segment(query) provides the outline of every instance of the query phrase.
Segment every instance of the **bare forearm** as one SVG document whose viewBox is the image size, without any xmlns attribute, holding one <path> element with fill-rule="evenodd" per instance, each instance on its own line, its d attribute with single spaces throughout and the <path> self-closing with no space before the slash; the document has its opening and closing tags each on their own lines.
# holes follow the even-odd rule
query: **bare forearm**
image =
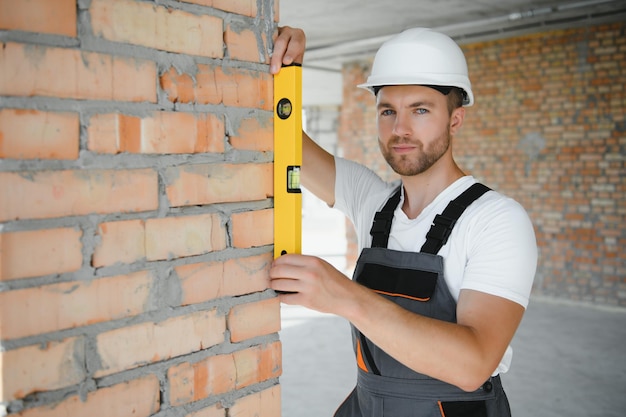
<svg viewBox="0 0 626 417">
<path fill-rule="evenodd" d="M 350 321 L 369 339 L 388 354 L 411 369 L 471 391 L 481 385 L 495 370 L 511 340 L 521 320 L 524 310 L 522 306 L 507 299 L 472 290 L 461 290 L 457 304 L 457 323 L 451 323 L 422 316 L 409 311 L 367 288 L 351 280 L 322 259 L 313 256 L 297 255 L 285 255 L 274 260 L 270 273 L 271 287 L 276 290 L 290 292 L 280 295 L 282 303 L 302 305 L 317 311 L 339 315 Z"/>
<path fill-rule="evenodd" d="M 311 139 L 304 131 L 302 134 L 303 160 L 302 169 L 302 183 L 307 189 L 331 206 L 334 205 L 335 175 L 335 168 L 334 157 Z"/>
<path fill-rule="evenodd" d="M 353 295 L 342 307 L 341 314 L 350 321 L 367 337 L 388 354 L 413 370 L 447 382 L 469 391 L 476 389 L 490 376 L 497 366 L 510 339 L 499 337 L 495 341 L 491 339 L 491 331 L 485 332 L 470 325 L 458 323 L 450 323 L 422 316 L 408 311 L 364 287 L 355 284 Z M 517 327 L 517 317 L 513 317 L 515 324 L 513 330 Z M 497 321 L 493 325 L 503 331 Z"/>
</svg>

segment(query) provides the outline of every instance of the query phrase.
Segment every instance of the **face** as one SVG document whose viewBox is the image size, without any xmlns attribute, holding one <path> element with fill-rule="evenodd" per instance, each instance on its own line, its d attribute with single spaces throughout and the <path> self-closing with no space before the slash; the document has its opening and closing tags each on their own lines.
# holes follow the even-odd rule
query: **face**
<svg viewBox="0 0 626 417">
<path fill-rule="evenodd" d="M 463 108 L 455 109 L 451 115 L 448 110 L 446 96 L 431 88 L 421 86 L 407 85 L 405 86 L 386 86 L 379 91 L 377 97 L 377 119 L 380 149 L 387 162 L 395 172 L 403 176 L 413 176 L 425 172 L 446 155 L 451 158 L 449 151 L 451 139 L 451 132 L 459 127 L 463 117 Z"/>
</svg>

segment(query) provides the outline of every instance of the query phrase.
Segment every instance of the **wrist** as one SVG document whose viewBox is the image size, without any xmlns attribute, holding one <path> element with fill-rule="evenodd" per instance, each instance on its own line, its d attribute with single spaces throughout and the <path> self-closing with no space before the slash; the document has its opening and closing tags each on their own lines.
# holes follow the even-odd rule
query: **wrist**
<svg viewBox="0 0 626 417">
<path fill-rule="evenodd" d="M 340 305 L 340 310 L 339 315 L 354 324 L 358 323 L 364 319 L 372 308 L 375 297 L 379 297 L 373 291 L 353 281 L 350 281 L 350 287 L 348 294 L 343 299 L 343 301 Z"/>
</svg>

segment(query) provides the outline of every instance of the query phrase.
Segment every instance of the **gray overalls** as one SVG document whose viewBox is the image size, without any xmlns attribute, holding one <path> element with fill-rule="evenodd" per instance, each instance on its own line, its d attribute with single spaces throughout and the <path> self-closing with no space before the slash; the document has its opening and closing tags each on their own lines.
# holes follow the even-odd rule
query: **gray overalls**
<svg viewBox="0 0 626 417">
<path fill-rule="evenodd" d="M 509 405 L 498 376 L 490 378 L 475 392 L 465 392 L 457 387 L 416 372 L 398 362 L 370 341 L 352 325 L 352 333 L 358 368 L 357 386 L 335 413 L 336 417 L 510 417 Z M 456 303 L 449 291 L 443 276 L 443 258 L 436 254 L 446 242 L 455 223 L 467 207 L 489 189 L 481 184 L 474 184 L 449 204 L 441 214 L 436 216 L 420 252 L 404 252 L 387 249 L 387 245 L 394 211 L 400 200 L 400 187 L 376 215 L 370 232 L 373 237 L 372 248 L 364 248 L 358 260 L 353 279 L 405 308 L 417 314 L 450 322 L 456 322 Z"/>
</svg>

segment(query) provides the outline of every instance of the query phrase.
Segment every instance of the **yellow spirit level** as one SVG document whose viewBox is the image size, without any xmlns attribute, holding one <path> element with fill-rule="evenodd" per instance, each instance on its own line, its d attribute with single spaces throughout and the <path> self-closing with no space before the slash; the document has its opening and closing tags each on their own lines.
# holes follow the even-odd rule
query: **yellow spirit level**
<svg viewBox="0 0 626 417">
<path fill-rule="evenodd" d="M 300 172 L 302 160 L 302 104 L 301 100 L 302 80 L 302 69 L 299 63 L 281 67 L 280 72 L 274 76 L 274 258 L 287 253 L 301 253 L 302 196 L 300 185 Z"/>
</svg>

